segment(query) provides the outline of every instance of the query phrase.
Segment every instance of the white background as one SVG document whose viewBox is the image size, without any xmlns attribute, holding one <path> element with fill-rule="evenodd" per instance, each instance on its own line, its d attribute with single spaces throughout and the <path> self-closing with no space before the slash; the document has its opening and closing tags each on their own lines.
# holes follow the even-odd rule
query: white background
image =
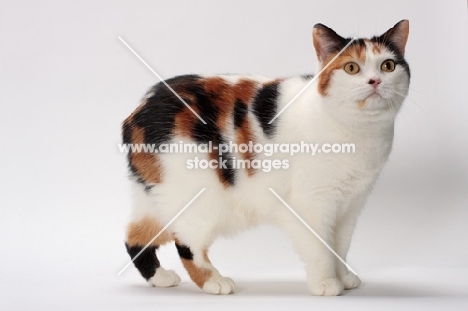
<svg viewBox="0 0 468 311">
<path fill-rule="evenodd" d="M 0 13 L 0 109 L 1 199 L 0 306 L 2 310 L 164 309 L 209 308 L 237 309 L 243 307 L 349 309 L 425 309 L 466 310 L 468 290 L 468 184 L 467 11 L 466 1 L 223 1 L 2 1 Z M 160 257 L 164 267 L 178 270 L 184 281 L 178 288 L 160 289 L 148 287 L 133 266 L 117 278 L 117 273 L 129 260 L 123 245 L 124 230 L 129 212 L 129 194 L 125 158 L 118 150 L 121 121 L 133 110 L 144 93 L 157 80 L 116 37 L 121 36 L 164 78 L 186 73 L 255 73 L 270 76 L 286 76 L 314 72 L 317 64 L 311 41 L 311 29 L 316 22 L 324 23 L 345 36 L 369 36 L 382 33 L 403 18 L 410 19 L 411 28 L 406 56 L 412 71 L 411 92 L 397 120 L 394 151 L 359 222 L 348 261 L 366 283 L 361 288 L 332 299 L 308 296 L 303 267 L 286 236 L 276 228 L 262 227 L 242 234 L 234 239 L 217 241 L 211 250 L 212 261 L 222 272 L 238 281 L 238 293 L 227 298 L 205 295 L 190 282 L 173 247 L 164 247 Z"/>
</svg>

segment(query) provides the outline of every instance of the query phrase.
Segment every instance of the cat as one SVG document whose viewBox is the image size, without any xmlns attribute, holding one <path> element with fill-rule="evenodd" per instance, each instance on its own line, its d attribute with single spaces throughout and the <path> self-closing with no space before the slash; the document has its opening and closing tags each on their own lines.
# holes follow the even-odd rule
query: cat
<svg viewBox="0 0 468 311">
<path fill-rule="evenodd" d="M 227 75 L 181 75 L 157 84 L 146 94 L 138 108 L 122 123 L 123 144 L 144 144 L 160 147 L 164 144 L 210 144 L 215 147 L 207 153 L 194 150 L 188 153 L 153 152 L 129 150 L 127 155 L 132 187 L 133 207 L 126 239 L 126 249 L 142 276 L 153 286 L 168 287 L 177 285 L 181 279 L 175 272 L 161 267 L 156 252 L 159 246 L 174 241 L 183 264 L 192 280 L 204 291 L 211 294 L 232 294 L 236 288 L 232 279 L 222 276 L 208 258 L 208 249 L 217 236 L 228 236 L 262 222 L 279 226 L 290 236 L 296 250 L 306 265 L 307 284 L 312 295 L 339 296 L 344 290 L 358 287 L 361 281 L 281 203 L 269 189 L 274 191 L 345 261 L 357 218 L 392 148 L 395 118 L 409 90 L 410 70 L 404 56 L 410 22 L 402 20 L 380 36 L 364 39 L 343 38 L 330 28 L 320 24 L 314 25 L 312 38 L 321 73 L 314 81 L 313 75 L 274 79 L 257 76 Z M 260 152 L 233 150 L 220 154 L 216 148 L 225 144 L 291 144 L 301 142 L 324 144 L 351 143 L 355 145 L 355 153 L 335 153 L 299 154 L 277 153 L 270 157 Z M 269 171 L 256 167 L 237 168 L 234 164 L 239 159 L 264 162 L 273 158 L 280 161 L 276 168 Z M 187 166 L 195 159 L 219 161 L 222 165 L 205 169 Z M 307 83 L 311 84 L 282 113 L 277 115 Z M 178 218 L 174 218 L 203 188 L 207 188 Z M 160 232 L 169 223 L 168 229 Z"/>
</svg>

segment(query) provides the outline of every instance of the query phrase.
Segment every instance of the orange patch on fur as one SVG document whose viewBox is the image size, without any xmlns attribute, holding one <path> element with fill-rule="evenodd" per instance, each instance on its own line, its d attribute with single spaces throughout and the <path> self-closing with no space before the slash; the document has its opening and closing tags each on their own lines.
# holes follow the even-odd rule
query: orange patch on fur
<svg viewBox="0 0 468 311">
<path fill-rule="evenodd" d="M 143 152 L 132 152 L 130 157 L 130 161 L 137 171 L 139 175 L 145 182 L 154 183 L 160 183 L 162 180 L 162 170 L 160 161 L 156 154 L 152 153 L 148 153 L 141 151 Z M 132 127 L 132 144 L 144 144 L 144 129 L 139 127 Z"/>
<path fill-rule="evenodd" d="M 210 279 L 212 275 L 212 270 L 210 269 L 200 267 L 196 266 L 193 260 L 181 258 L 182 263 L 189 274 L 190 277 L 195 284 L 201 288 L 202 288 L 206 281 Z M 203 258 L 206 263 L 211 264 L 211 263 L 208 257 L 208 250 L 204 248 L 203 253 Z M 175 242 L 179 245 L 184 245 L 176 237 Z"/>
<path fill-rule="evenodd" d="M 232 118 L 232 114 L 236 99 L 239 99 L 248 104 L 252 99 L 255 94 L 256 88 L 256 82 L 248 79 L 242 79 L 234 85 L 231 85 L 222 78 L 220 77 L 212 77 L 198 81 L 202 87 L 204 91 L 210 98 L 212 104 L 218 109 L 218 119 L 214 121 L 222 133 L 227 129 L 229 122 Z M 189 109 L 185 109 L 177 114 L 176 114 L 174 124 L 175 122 L 174 134 L 188 137 L 192 137 L 192 130 L 195 123 L 198 122 L 198 118 Z M 189 94 L 185 95 L 182 94 L 181 97 L 189 98 L 187 102 L 189 104 L 194 101 L 193 96 Z M 191 107 L 199 114 L 201 114 L 195 105 Z"/>
<path fill-rule="evenodd" d="M 353 62 L 364 63 L 366 56 L 366 49 L 364 45 L 354 44 L 349 47 L 328 66 L 324 72 L 319 76 L 318 89 L 319 93 L 323 96 L 326 96 L 332 75 L 335 70 L 342 70 L 345 65 L 349 62 Z M 335 55 L 331 55 L 323 64 L 327 64 Z"/>
<path fill-rule="evenodd" d="M 209 250 L 205 249 L 203 251 L 204 260 L 209 263 L 211 263 L 211 262 L 208 256 L 208 251 Z"/>
<path fill-rule="evenodd" d="M 161 230 L 163 228 L 158 221 L 152 218 L 146 217 L 141 220 L 137 222 L 130 223 L 128 227 L 127 238 L 127 243 L 131 246 L 139 245 L 140 246 L 144 246 L 150 242 Z M 152 245 L 162 245 L 174 240 L 174 238 L 172 234 L 166 231 L 164 231 L 153 241 Z"/>
<path fill-rule="evenodd" d="M 365 104 L 366 104 L 366 100 L 365 99 L 358 102 L 358 107 L 360 108 L 364 108 Z"/>
<path fill-rule="evenodd" d="M 246 104 L 247 105 L 251 102 L 256 92 L 257 88 L 257 83 L 254 81 L 246 79 L 241 79 L 231 88 L 233 88 L 234 96 L 235 98 L 240 100 Z"/>
<path fill-rule="evenodd" d="M 191 137 L 192 135 L 192 130 L 194 125 L 198 120 L 198 119 L 194 113 L 187 108 L 182 111 L 176 114 L 174 120 L 174 133 L 175 135 L 179 135 L 185 137 Z M 198 108 L 196 107 L 192 107 L 197 114 L 199 114 Z"/>
<path fill-rule="evenodd" d="M 372 50 L 374 54 L 378 54 L 381 53 L 381 46 L 380 48 L 379 44 L 374 43 L 372 46 Z"/>
<path fill-rule="evenodd" d="M 239 127 L 236 133 L 236 143 L 238 146 L 242 144 L 244 144 L 248 145 L 250 141 L 252 141 L 253 140 L 249 121 L 247 115 L 246 118 L 243 123 L 241 127 Z M 251 162 L 254 158 L 253 154 L 247 151 L 247 152 L 241 154 L 243 160 L 247 161 L 247 172 L 248 176 L 252 176 L 255 172 L 255 171 L 251 166 Z"/>
<path fill-rule="evenodd" d="M 213 105 L 217 108 L 218 112 L 218 119 L 216 123 L 219 129 L 223 132 L 227 129 L 228 121 L 230 120 L 231 114 L 233 110 L 235 102 L 235 98 L 234 94 L 233 87 L 226 82 L 223 78 L 219 77 L 206 78 L 208 79 L 203 80 L 203 84 L 205 93 L 209 96 L 211 100 Z"/>
<path fill-rule="evenodd" d="M 204 268 L 198 267 L 197 267 L 193 261 L 194 260 L 181 259 L 182 262 L 189 275 L 192 280 L 198 287 L 202 288 L 206 281 L 207 281 L 211 278 L 212 274 L 212 270 Z"/>
</svg>

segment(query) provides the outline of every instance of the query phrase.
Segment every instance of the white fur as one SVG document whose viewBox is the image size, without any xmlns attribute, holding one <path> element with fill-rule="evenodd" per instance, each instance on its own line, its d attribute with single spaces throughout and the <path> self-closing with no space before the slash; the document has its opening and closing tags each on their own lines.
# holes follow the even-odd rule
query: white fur
<svg viewBox="0 0 468 311">
<path fill-rule="evenodd" d="M 203 289 L 204 291 L 208 293 L 217 295 L 220 294 L 229 294 L 234 293 L 235 287 L 234 283 L 231 278 L 224 277 L 218 276 L 220 277 L 213 278 L 209 280 L 204 284 Z"/>
<path fill-rule="evenodd" d="M 387 52 L 378 56 L 368 49 L 365 63 L 359 63 L 362 71 L 352 77 L 342 70 L 334 71 L 326 98 L 317 93 L 317 82 L 310 86 L 278 119 L 276 135 L 272 140 L 265 137 L 257 120 L 253 114 L 248 114 L 256 142 L 265 142 L 355 143 L 356 154 L 301 154 L 292 156 L 276 155 L 279 159 L 289 159 L 290 169 L 271 170 L 268 174 L 259 170 L 249 178 L 245 171 L 236 171 L 236 186 L 225 189 L 213 170 L 190 170 L 186 168 L 186 160 L 195 157 L 206 158 L 206 155 L 181 154 L 159 155 L 164 170 L 162 183 L 153 187 L 148 195 L 139 184 L 134 187 L 135 199 L 133 219 L 137 220 L 146 215 L 153 215 L 163 224 L 167 223 L 203 188 L 207 189 L 168 229 L 193 250 L 207 248 L 219 235 L 231 235 L 250 226 L 265 222 L 281 226 L 290 236 L 298 253 L 306 264 L 307 278 L 311 293 L 317 295 L 338 295 L 346 288 L 359 287 L 360 280 L 346 269 L 271 193 L 268 188 L 273 188 L 341 257 L 345 259 L 357 217 L 373 185 L 388 157 L 392 146 L 395 117 L 408 91 L 409 78 L 399 65 L 393 73 L 380 72 L 381 62 L 394 56 Z M 299 78 L 290 78 L 281 83 L 279 110 L 292 99 L 307 82 Z M 234 282 L 215 273 L 212 280 L 207 281 L 202 289 L 213 294 L 228 294 L 234 291 Z M 363 108 L 358 108 L 358 102 L 371 94 L 373 87 L 366 82 L 377 75 L 382 81 L 379 90 L 382 98 L 371 98 Z M 158 286 L 172 286 L 179 282 L 177 278 L 170 278 L 159 268 L 152 283 Z M 228 80 L 234 83 L 238 77 L 230 76 Z M 228 133 L 226 138 L 233 140 L 233 133 Z M 197 264 L 202 266 L 207 263 L 200 259 Z M 174 143 L 184 139 L 176 137 Z M 257 155 L 261 160 L 267 156 Z M 259 82 L 267 81 L 263 77 Z"/>
<path fill-rule="evenodd" d="M 179 276 L 172 270 L 165 270 L 164 268 L 160 267 L 156 269 L 156 271 L 155 275 L 148 280 L 149 283 L 157 287 L 170 287 L 175 286 L 179 284 L 181 280 Z"/>
</svg>

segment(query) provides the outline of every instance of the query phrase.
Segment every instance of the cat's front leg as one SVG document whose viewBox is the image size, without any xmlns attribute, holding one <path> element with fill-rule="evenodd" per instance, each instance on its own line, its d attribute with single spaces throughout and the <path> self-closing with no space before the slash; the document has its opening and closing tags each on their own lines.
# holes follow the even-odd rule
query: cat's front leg
<svg viewBox="0 0 468 311">
<path fill-rule="evenodd" d="M 346 261 L 346 257 L 348 252 L 357 217 L 355 211 L 349 211 L 344 215 L 339 218 L 336 228 L 335 239 L 336 251 L 341 258 Z M 341 261 L 337 260 L 336 263 L 336 272 L 338 277 L 343 283 L 345 289 L 351 289 L 359 287 L 361 282 L 358 276 L 349 270 Z"/>
<path fill-rule="evenodd" d="M 312 256 L 309 256 L 306 262 L 307 281 L 311 294 L 319 296 L 336 296 L 342 294 L 344 289 L 344 285 L 340 279 L 336 274 L 335 265 L 336 260 L 328 248 L 325 247 L 321 242 L 313 241 L 311 240 L 309 251 L 316 254 Z M 331 241 L 327 239 L 327 243 Z"/>
<path fill-rule="evenodd" d="M 290 205 L 307 224 L 308 226 L 304 225 L 298 218 L 291 214 L 287 215 L 283 218 L 283 223 L 292 240 L 296 250 L 306 265 L 307 279 L 310 292 L 314 295 L 323 296 L 334 296 L 339 295 L 343 292 L 344 288 L 343 284 L 337 276 L 336 271 L 336 259 L 334 255 L 327 246 L 334 248 L 334 234 L 335 218 L 336 209 L 333 203 L 321 203 L 317 200 L 312 206 L 304 201 L 302 205 L 296 201 Z M 314 231 L 319 237 L 315 236 Z"/>
<path fill-rule="evenodd" d="M 338 217 L 335 232 L 335 241 L 336 251 L 341 258 L 346 261 L 347 254 L 349 249 L 353 233 L 357 220 L 358 216 L 364 205 L 367 195 L 360 195 L 352 200 L 346 210 L 341 212 Z M 343 283 L 345 289 L 351 289 L 359 287 L 361 281 L 359 277 L 348 269 L 342 262 L 337 260 L 336 263 L 336 272 L 338 277 Z"/>
</svg>

